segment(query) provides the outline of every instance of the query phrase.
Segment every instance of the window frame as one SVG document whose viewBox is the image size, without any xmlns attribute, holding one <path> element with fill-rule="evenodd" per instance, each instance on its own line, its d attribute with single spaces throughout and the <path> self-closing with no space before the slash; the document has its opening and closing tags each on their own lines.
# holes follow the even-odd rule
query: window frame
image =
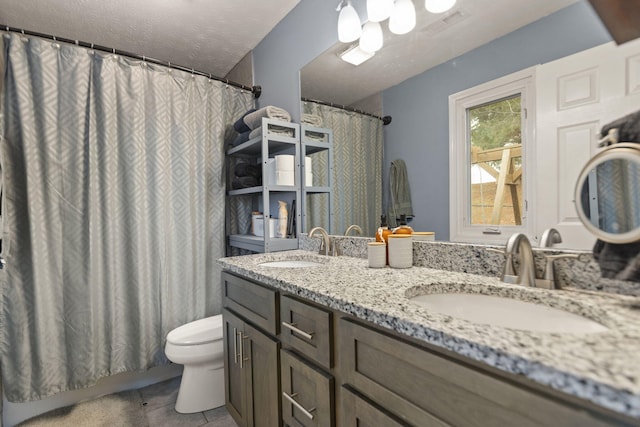
<svg viewBox="0 0 640 427">
<path fill-rule="evenodd" d="M 535 206 L 535 180 L 532 176 L 535 169 L 535 155 L 536 151 L 535 136 L 535 66 L 470 88 L 449 96 L 449 152 L 450 240 L 454 242 L 502 244 L 514 233 L 521 232 L 532 238 L 535 234 L 535 213 L 531 206 Z M 467 110 L 471 108 L 503 99 L 517 94 L 521 94 L 522 124 L 521 130 L 522 140 L 522 164 L 524 168 L 523 181 L 523 226 L 501 226 L 471 225 L 469 218 L 471 210 L 468 202 L 470 198 L 470 155 L 469 132 L 467 120 Z M 489 228 L 498 230 L 498 234 L 487 234 Z"/>
</svg>

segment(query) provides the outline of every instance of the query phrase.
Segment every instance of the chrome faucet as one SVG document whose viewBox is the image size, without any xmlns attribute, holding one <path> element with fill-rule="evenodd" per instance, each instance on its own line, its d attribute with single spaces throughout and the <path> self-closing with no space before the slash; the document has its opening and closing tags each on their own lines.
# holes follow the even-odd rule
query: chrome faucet
<svg viewBox="0 0 640 427">
<path fill-rule="evenodd" d="M 543 232 L 540 243 L 540 247 L 543 248 L 550 247 L 554 244 L 562 243 L 562 238 L 558 230 L 554 228 L 548 228 Z"/>
<path fill-rule="evenodd" d="M 570 254 L 548 255 L 543 253 L 545 260 L 545 270 L 542 278 L 536 278 L 535 271 L 535 263 L 533 255 L 533 250 L 527 236 L 521 233 L 516 233 L 509 238 L 504 251 L 490 248 L 487 250 L 495 252 L 503 253 L 506 257 L 502 281 L 506 283 L 517 284 L 548 289 L 558 289 L 555 278 L 553 261 L 560 258 L 578 258 L 577 254 Z M 520 271 L 516 275 L 513 257 L 516 253 L 519 257 Z M 553 235 L 557 233 L 559 239 L 558 230 L 550 229 L 555 231 L 555 233 L 550 232 L 544 242 L 549 242 L 554 239 Z"/>
<path fill-rule="evenodd" d="M 311 229 L 308 235 L 309 238 L 313 237 L 316 232 L 320 233 L 322 239 L 319 252 L 320 255 L 329 255 L 331 250 L 331 241 L 328 234 L 324 228 L 320 227 L 315 227 Z"/>
<path fill-rule="evenodd" d="M 363 233 L 363 232 L 360 226 L 353 224 L 354 225 L 350 225 L 346 230 L 344 234 L 346 236 L 348 236 L 351 231 L 355 231 L 357 234 L 358 235 L 362 235 Z"/>
<path fill-rule="evenodd" d="M 509 283 L 520 284 L 526 286 L 536 286 L 535 268 L 535 264 L 533 256 L 533 251 L 529 240 L 524 233 L 516 233 L 511 236 L 507 242 L 505 249 L 506 260 L 505 269 L 503 276 L 503 281 Z M 516 276 L 513 262 L 513 254 L 519 255 L 519 272 Z M 509 269 L 509 264 L 511 264 Z"/>
</svg>

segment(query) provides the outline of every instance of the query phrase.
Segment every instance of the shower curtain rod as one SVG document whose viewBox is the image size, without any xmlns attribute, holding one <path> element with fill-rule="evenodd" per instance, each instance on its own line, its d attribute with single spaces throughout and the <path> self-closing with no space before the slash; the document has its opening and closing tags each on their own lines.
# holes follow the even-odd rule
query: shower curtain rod
<svg viewBox="0 0 640 427">
<path fill-rule="evenodd" d="M 343 105 L 327 102 L 322 101 L 304 97 L 300 97 L 303 102 L 311 102 L 319 104 L 342 109 L 347 111 L 354 112 L 372 117 L 383 121 L 383 125 L 388 125 L 392 120 L 392 116 L 387 116 L 381 117 L 374 114 L 370 113 L 351 107 Z"/>
<path fill-rule="evenodd" d="M 249 86 L 210 74 L 169 62 L 156 59 L 136 54 L 129 52 L 81 41 L 69 39 L 8 26 L 0 24 L 0 31 L 19 33 L 25 35 L 33 36 L 58 42 L 62 42 L 109 53 L 147 62 L 183 71 L 202 76 L 251 92 L 256 99 L 260 97 L 262 89 L 261 86 Z"/>
</svg>

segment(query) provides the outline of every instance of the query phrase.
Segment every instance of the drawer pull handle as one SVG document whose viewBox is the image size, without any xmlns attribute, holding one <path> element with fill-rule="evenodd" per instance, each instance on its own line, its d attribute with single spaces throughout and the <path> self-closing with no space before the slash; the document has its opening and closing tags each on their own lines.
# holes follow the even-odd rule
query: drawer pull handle
<svg viewBox="0 0 640 427">
<path fill-rule="evenodd" d="M 237 364 L 238 362 L 238 352 L 237 348 L 238 336 L 237 328 L 233 328 L 234 336 L 234 364 Z"/>
<path fill-rule="evenodd" d="M 245 359 L 244 350 L 244 340 L 248 338 L 248 336 L 244 335 L 242 331 L 239 331 L 239 344 L 240 350 L 239 354 L 240 368 L 243 369 L 244 367 L 244 362 L 249 360 L 248 356 Z"/>
<path fill-rule="evenodd" d="M 313 340 L 313 332 L 309 333 L 302 330 L 296 327 L 296 324 L 289 323 L 284 321 L 282 321 L 282 326 L 303 337 L 309 340 Z"/>
<path fill-rule="evenodd" d="M 293 405 L 297 408 L 307 417 L 311 420 L 313 420 L 314 416 L 311 412 L 315 411 L 316 409 L 314 408 L 307 410 L 299 403 L 293 398 L 297 396 L 297 393 L 293 393 L 291 396 L 285 392 L 282 392 L 283 397 L 284 397 Z"/>
</svg>

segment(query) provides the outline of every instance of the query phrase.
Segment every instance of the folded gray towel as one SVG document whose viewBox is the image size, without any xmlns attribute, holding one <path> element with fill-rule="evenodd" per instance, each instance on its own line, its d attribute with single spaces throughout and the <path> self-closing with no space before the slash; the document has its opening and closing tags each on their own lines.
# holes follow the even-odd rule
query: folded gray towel
<svg viewBox="0 0 640 427">
<path fill-rule="evenodd" d="M 238 133 L 242 133 L 251 131 L 251 129 L 245 124 L 244 119 L 247 115 L 256 111 L 256 110 L 257 109 L 253 108 L 243 114 L 234 124 L 234 128 Z"/>
<path fill-rule="evenodd" d="M 281 108 L 273 106 L 267 106 L 246 115 L 243 120 L 249 129 L 253 130 L 260 127 L 262 123 L 262 118 L 269 118 L 276 119 L 281 121 L 290 122 L 291 118 L 290 114 L 285 110 Z"/>
</svg>

